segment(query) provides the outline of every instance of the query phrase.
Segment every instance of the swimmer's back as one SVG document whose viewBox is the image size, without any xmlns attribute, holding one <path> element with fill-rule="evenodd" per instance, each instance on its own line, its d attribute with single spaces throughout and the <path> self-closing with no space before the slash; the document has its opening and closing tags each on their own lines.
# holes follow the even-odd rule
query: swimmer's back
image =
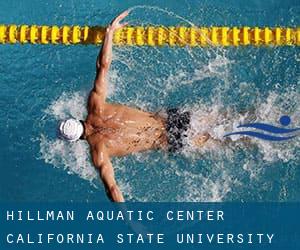
<svg viewBox="0 0 300 250">
<path fill-rule="evenodd" d="M 99 133 L 95 133 L 88 141 L 93 144 L 103 141 L 111 156 L 120 156 L 136 152 L 162 147 L 166 145 L 166 136 L 165 123 L 163 119 L 151 113 L 123 105 L 117 104 L 103 103 L 101 108 L 91 109 L 86 121 L 90 124 L 97 130 L 97 128 L 101 129 L 101 138 Z"/>
</svg>

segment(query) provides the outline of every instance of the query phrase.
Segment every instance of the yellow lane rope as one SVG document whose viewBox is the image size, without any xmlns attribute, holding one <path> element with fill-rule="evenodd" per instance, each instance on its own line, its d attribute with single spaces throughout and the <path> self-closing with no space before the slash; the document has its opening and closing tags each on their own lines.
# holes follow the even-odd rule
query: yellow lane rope
<svg viewBox="0 0 300 250">
<path fill-rule="evenodd" d="M 119 45 L 154 46 L 162 46 L 166 45 L 173 46 L 189 46 L 193 47 L 198 46 L 243 46 L 247 45 L 260 46 L 300 46 L 300 27 L 206 27 L 185 27 L 181 26 L 177 27 L 151 26 L 145 27 L 137 26 L 135 27 L 127 27 L 115 32 L 114 39 L 114 44 Z M 27 43 L 36 44 L 62 44 L 66 45 L 85 44 L 99 44 L 103 42 L 105 31 L 105 27 L 96 26 L 92 27 L 86 26 L 48 26 L 26 25 L 0 25 L 0 44 L 12 44 L 19 43 L 23 44 Z"/>
</svg>

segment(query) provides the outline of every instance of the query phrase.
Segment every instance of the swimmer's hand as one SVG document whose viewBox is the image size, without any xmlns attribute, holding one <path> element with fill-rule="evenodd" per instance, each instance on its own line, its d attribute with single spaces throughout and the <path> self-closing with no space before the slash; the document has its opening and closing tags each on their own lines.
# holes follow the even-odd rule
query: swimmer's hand
<svg viewBox="0 0 300 250">
<path fill-rule="evenodd" d="M 115 18 L 107 28 L 107 32 L 114 32 L 118 29 L 125 27 L 127 24 L 128 26 L 128 22 L 122 23 L 120 23 L 127 15 L 128 17 L 129 11 L 127 10 L 125 11 Z"/>
</svg>

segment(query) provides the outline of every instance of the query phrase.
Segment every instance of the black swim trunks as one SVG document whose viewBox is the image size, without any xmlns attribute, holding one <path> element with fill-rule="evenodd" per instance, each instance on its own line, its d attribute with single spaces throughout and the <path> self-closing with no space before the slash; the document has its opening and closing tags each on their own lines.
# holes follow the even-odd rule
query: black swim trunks
<svg viewBox="0 0 300 250">
<path fill-rule="evenodd" d="M 190 112 L 180 112 L 178 108 L 175 108 L 167 110 L 167 116 L 168 114 L 166 129 L 167 127 L 168 136 L 169 152 L 174 152 L 178 151 L 183 148 L 183 140 L 185 136 L 186 138 L 186 132 L 190 127 L 190 123 L 191 117 Z"/>
</svg>

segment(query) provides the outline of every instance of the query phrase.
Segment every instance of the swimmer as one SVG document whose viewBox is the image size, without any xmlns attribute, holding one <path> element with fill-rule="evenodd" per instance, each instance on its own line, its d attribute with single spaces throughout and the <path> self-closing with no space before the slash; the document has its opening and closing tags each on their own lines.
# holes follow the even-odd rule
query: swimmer
<svg viewBox="0 0 300 250">
<path fill-rule="evenodd" d="M 184 135 L 189 128 L 191 116 L 189 112 L 182 112 L 178 109 L 168 109 L 166 118 L 159 115 L 123 105 L 106 102 L 107 92 L 107 78 L 112 60 L 112 52 L 113 36 L 115 31 L 126 26 L 129 23 L 120 23 L 130 12 L 125 11 L 113 20 L 106 30 L 104 42 L 96 61 L 96 75 L 93 88 L 89 95 L 87 108 L 89 113 L 84 121 L 71 118 L 60 122 L 58 130 L 59 137 L 67 141 L 74 142 L 80 139 L 87 141 L 90 146 L 90 150 L 94 166 L 99 171 L 100 177 L 105 187 L 108 197 L 115 202 L 123 202 L 124 198 L 116 182 L 114 175 L 114 171 L 110 158 L 124 156 L 132 153 L 149 150 L 167 150 L 171 152 L 176 152 L 182 150 Z M 205 133 L 195 136 L 194 141 L 195 146 L 202 147 L 210 138 L 209 133 Z"/>
</svg>

